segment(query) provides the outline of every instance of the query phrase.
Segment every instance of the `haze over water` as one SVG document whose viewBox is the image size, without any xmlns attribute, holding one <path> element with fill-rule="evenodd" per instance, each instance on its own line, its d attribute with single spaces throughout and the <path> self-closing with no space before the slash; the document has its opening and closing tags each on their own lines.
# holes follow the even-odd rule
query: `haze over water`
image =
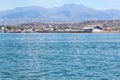
<svg viewBox="0 0 120 80">
<path fill-rule="evenodd" d="M 33 34 L 21 34 L 16 34 L 12 33 L 14 34 L 0 34 L 0 80 L 119 80 L 120 78 L 120 34 L 69 34 L 58 34 L 60 33 L 54 34 L 50 33 L 40 34 L 35 33 Z"/>
</svg>

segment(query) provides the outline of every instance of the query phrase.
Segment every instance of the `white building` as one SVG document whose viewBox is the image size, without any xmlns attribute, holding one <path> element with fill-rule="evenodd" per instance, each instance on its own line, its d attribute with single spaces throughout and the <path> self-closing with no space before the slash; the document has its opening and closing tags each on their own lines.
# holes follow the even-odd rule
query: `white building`
<svg viewBox="0 0 120 80">
<path fill-rule="evenodd" d="M 101 27 L 97 26 L 89 26 L 91 27 L 86 27 L 84 28 L 84 32 L 103 32 L 103 29 Z"/>
<path fill-rule="evenodd" d="M 103 32 L 103 29 L 101 27 L 97 26 L 93 28 L 92 32 Z"/>
<path fill-rule="evenodd" d="M 43 28 L 43 29 L 47 31 L 54 31 L 54 27 L 53 29 L 52 25 L 49 25 Z"/>
<path fill-rule="evenodd" d="M 0 28 L 2 29 L 2 32 L 6 32 L 6 28 L 4 27 Z"/>
</svg>

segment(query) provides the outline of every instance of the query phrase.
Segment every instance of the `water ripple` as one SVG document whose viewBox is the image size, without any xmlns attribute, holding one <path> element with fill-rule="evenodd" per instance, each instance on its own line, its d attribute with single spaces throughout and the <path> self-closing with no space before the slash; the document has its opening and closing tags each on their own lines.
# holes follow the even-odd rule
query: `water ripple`
<svg viewBox="0 0 120 80">
<path fill-rule="evenodd" d="M 119 80 L 120 78 L 120 38 L 120 34 L 0 34 L 1 38 L 0 39 L 0 80 Z"/>
</svg>

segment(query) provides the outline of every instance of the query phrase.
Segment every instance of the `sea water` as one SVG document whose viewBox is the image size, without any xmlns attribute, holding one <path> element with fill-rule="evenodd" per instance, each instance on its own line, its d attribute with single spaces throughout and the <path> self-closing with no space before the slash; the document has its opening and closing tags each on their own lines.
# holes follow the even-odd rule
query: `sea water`
<svg viewBox="0 0 120 80">
<path fill-rule="evenodd" d="M 0 80 L 120 80 L 120 34 L 91 34 L 61 33 L 23 33 L 19 34 L 15 33 L 10 33 L 3 34 L 1 32 L 0 37 Z"/>
</svg>

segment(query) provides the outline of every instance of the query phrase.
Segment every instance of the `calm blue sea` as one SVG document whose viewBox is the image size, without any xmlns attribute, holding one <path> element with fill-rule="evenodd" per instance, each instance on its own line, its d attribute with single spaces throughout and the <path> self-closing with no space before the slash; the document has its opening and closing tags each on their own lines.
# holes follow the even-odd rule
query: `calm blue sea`
<svg viewBox="0 0 120 80">
<path fill-rule="evenodd" d="M 41 33 L 43 34 L 37 33 L 29 33 L 23 34 L 25 33 L 17 34 L 13 33 L 9 34 L 10 33 L 3 34 L 1 32 L 0 37 L 0 80 L 120 80 L 120 34 L 80 34 L 72 33 L 68 34 L 64 33 Z"/>
</svg>

